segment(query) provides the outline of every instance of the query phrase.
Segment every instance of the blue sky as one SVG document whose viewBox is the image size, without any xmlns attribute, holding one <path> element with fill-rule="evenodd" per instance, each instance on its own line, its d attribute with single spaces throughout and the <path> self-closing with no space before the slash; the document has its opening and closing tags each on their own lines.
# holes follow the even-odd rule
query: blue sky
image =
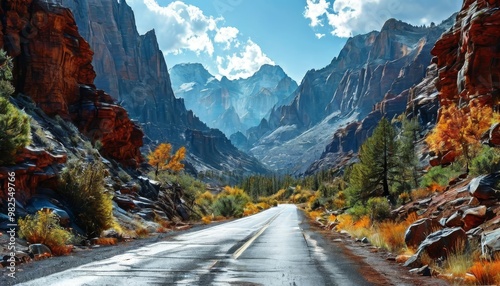
<svg viewBox="0 0 500 286">
<path fill-rule="evenodd" d="M 439 23 L 461 8 L 462 0 L 426 0 L 412 1 L 390 0 L 224 0 L 186 0 L 180 1 L 158 0 L 127 0 L 128 4 L 134 9 L 138 30 L 142 34 L 154 28 L 157 34 L 160 47 L 164 53 L 169 67 L 179 63 L 190 62 L 200 62 L 214 75 L 232 78 L 247 77 L 254 73 L 263 64 L 278 64 L 294 79 L 300 83 L 307 70 L 321 68 L 329 64 L 338 53 L 349 36 L 380 29 L 385 21 L 390 18 L 395 18 L 417 25 Z"/>
</svg>

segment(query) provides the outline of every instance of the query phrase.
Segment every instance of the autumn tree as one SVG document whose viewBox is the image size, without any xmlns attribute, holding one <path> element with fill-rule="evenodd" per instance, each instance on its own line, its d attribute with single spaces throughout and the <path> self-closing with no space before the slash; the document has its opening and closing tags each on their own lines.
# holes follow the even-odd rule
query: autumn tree
<svg viewBox="0 0 500 286">
<path fill-rule="evenodd" d="M 172 145 L 168 143 L 162 143 L 152 152 L 147 156 L 150 165 L 155 166 L 155 177 L 156 179 L 160 170 L 169 170 L 173 172 L 178 172 L 182 170 L 185 166 L 180 162 L 185 159 L 186 151 L 185 147 L 182 147 L 177 150 L 174 155 L 171 154 L 172 150 Z"/>
<path fill-rule="evenodd" d="M 462 156 L 467 164 L 467 170 L 472 159 L 473 159 L 480 148 L 480 140 L 482 135 L 491 127 L 492 123 L 500 121 L 498 114 L 494 113 L 491 107 L 487 106 L 481 106 L 478 101 L 472 100 L 469 105 L 461 108 L 454 103 L 446 107 L 442 107 L 438 123 L 426 140 L 431 150 L 439 154 L 443 155 L 449 152 L 455 152 L 456 156 Z"/>
<path fill-rule="evenodd" d="M 0 165 L 14 163 L 15 155 L 18 151 L 30 143 L 30 120 L 28 116 L 17 108 L 9 101 L 9 97 L 13 94 L 14 89 L 11 83 L 12 77 L 11 68 L 12 70 L 12 63 L 10 57 L 7 56 L 5 52 L 0 50 Z"/>
<path fill-rule="evenodd" d="M 390 190 L 390 183 L 394 181 L 396 172 L 398 172 L 399 166 L 396 154 L 397 150 L 396 133 L 395 129 L 386 118 L 383 118 L 375 129 L 372 136 L 367 139 L 360 149 L 359 154 L 359 163 L 354 164 L 349 176 L 349 192 L 351 199 L 351 204 L 355 201 L 360 201 L 364 204 L 370 197 L 379 196 L 388 198 L 394 205 L 396 201 Z"/>
</svg>

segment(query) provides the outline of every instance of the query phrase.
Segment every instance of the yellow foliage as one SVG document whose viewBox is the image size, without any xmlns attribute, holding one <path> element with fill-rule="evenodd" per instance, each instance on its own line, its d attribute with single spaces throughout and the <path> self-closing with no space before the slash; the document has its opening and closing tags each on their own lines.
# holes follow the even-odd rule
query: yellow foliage
<svg viewBox="0 0 500 286">
<path fill-rule="evenodd" d="M 308 213 L 309 217 L 314 220 L 318 220 L 317 219 L 322 217 L 323 213 L 322 211 L 311 211 L 309 212 Z"/>
<path fill-rule="evenodd" d="M 337 217 L 335 215 L 331 214 L 330 214 L 327 220 L 329 222 L 327 223 L 332 223 L 336 221 Z"/>
<path fill-rule="evenodd" d="M 354 223 L 354 228 L 357 229 L 366 228 L 366 229 L 370 228 L 371 224 L 371 221 L 369 217 L 368 216 L 364 216 Z"/>
<path fill-rule="evenodd" d="M 184 160 L 186 151 L 185 147 L 180 147 L 172 157 L 171 153 L 172 149 L 172 145 L 168 143 L 162 143 L 152 152 L 147 156 L 148 159 L 148 163 L 156 168 L 156 177 L 159 170 L 170 170 L 174 172 L 179 172 L 184 168 L 184 164 L 181 163 L 182 160 Z"/>
<path fill-rule="evenodd" d="M 472 100 L 467 107 L 460 108 L 453 104 L 446 107 L 442 107 L 438 123 L 426 140 L 431 150 L 441 153 L 449 151 L 454 151 L 458 153 L 457 155 L 464 155 L 468 163 L 473 157 L 479 146 L 481 137 L 490 127 L 494 123 L 499 121 L 499 115 L 493 112 L 492 108 L 488 106 L 481 106 L 478 101 Z"/>
<path fill-rule="evenodd" d="M 345 230 L 347 231 L 352 228 L 352 227 L 354 223 L 353 218 L 351 215 L 347 214 L 343 214 L 336 217 L 339 223 L 336 227 L 336 228 L 339 232 L 341 230 Z"/>
<path fill-rule="evenodd" d="M 204 224 L 210 224 L 212 221 L 212 215 L 205 215 L 207 216 L 203 216 L 202 219 L 201 219 Z"/>
<path fill-rule="evenodd" d="M 47 245 L 51 250 L 54 255 L 62 255 L 67 254 L 72 251 L 72 246 L 66 245 L 73 237 L 71 233 L 60 226 L 56 215 L 50 211 L 46 210 L 41 210 L 32 216 L 28 215 L 23 219 L 19 219 L 18 223 L 19 225 L 19 237 L 24 238 L 31 243 L 41 243 Z"/>
</svg>

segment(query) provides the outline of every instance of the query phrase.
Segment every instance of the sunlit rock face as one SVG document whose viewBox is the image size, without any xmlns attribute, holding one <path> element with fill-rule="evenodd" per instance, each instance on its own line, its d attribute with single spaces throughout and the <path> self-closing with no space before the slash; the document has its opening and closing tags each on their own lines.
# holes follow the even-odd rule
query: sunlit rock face
<svg viewBox="0 0 500 286">
<path fill-rule="evenodd" d="M 7 1 L 3 7 L 6 16 L 5 26 L 1 28 L 3 36 L 0 44 L 14 59 L 14 84 L 17 91 L 28 95 L 47 114 L 53 116 L 58 115 L 67 120 L 72 120 L 82 133 L 96 141 L 101 141 L 103 154 L 128 166 L 136 167 L 142 160 L 139 149 L 142 145 L 143 134 L 139 127 L 131 121 L 125 109 L 119 105 L 107 94 L 101 90 L 96 90 L 94 80 L 96 76 L 92 64 L 93 53 L 88 43 L 80 35 L 71 11 L 50 1 L 36 1 Z"/>
<path fill-rule="evenodd" d="M 436 56 L 439 73 L 439 81 L 438 85 L 440 104 L 446 105 L 452 102 L 457 102 L 461 99 L 465 102 L 478 97 L 481 102 L 491 105 L 497 105 L 499 98 L 500 76 L 500 64 L 498 60 L 500 53 L 498 46 L 498 37 L 500 30 L 500 14 L 498 1 L 478 1 L 466 0 L 457 17 L 456 23 L 436 44 L 431 53 Z"/>
</svg>

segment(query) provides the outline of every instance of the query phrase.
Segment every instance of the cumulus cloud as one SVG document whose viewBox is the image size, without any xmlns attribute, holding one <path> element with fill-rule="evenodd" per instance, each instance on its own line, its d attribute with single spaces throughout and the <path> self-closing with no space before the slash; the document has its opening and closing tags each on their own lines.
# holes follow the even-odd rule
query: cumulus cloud
<svg viewBox="0 0 500 286">
<path fill-rule="evenodd" d="M 217 32 L 213 40 L 217 43 L 221 43 L 226 45 L 225 49 L 229 49 L 230 48 L 232 43 L 236 43 L 236 45 L 240 45 L 237 41 L 237 37 L 239 33 L 238 29 L 234 27 L 222 27 L 218 29 L 217 28 Z"/>
<path fill-rule="evenodd" d="M 251 40 L 248 40 L 244 46 L 241 52 L 226 56 L 225 57 L 217 56 L 217 66 L 219 74 L 227 77 L 230 79 L 245 78 L 249 77 L 259 70 L 260 67 L 265 64 L 269 64 L 274 65 L 275 63 L 261 50 L 260 46 L 255 43 Z"/>
<path fill-rule="evenodd" d="M 307 0 L 305 9 L 304 13 L 304 17 L 310 19 L 311 21 L 310 25 L 311 27 L 315 27 L 319 25 L 323 26 L 322 20 L 321 18 L 328 10 L 330 4 L 325 0 Z"/>
<path fill-rule="evenodd" d="M 142 14 L 140 19 L 146 19 L 144 24 L 152 26 L 156 29 L 162 50 L 168 53 L 181 53 L 184 49 L 199 53 L 204 52 L 210 55 L 214 54 L 214 46 L 210 34 L 215 32 L 218 23 L 221 19 L 210 16 L 206 16 L 201 9 L 195 6 L 186 4 L 180 1 L 175 1 L 170 3 L 166 6 L 162 6 L 155 0 L 146 0 L 140 1 L 134 0 L 130 5 L 141 8 L 135 10 Z"/>
<path fill-rule="evenodd" d="M 439 22 L 460 9 L 461 1 L 449 0 L 442 0 L 438 1 L 434 0 L 407 1 L 395 0 L 337 0 L 333 1 L 321 0 L 307 0 L 304 12 L 304 17 L 310 20 L 310 26 L 314 28 L 320 26 L 323 21 L 327 20 L 331 35 L 342 37 L 349 37 L 357 34 L 369 32 L 373 30 L 380 30 L 386 20 L 390 18 L 394 18 L 408 22 L 415 25 L 429 24 L 433 21 Z"/>
</svg>

